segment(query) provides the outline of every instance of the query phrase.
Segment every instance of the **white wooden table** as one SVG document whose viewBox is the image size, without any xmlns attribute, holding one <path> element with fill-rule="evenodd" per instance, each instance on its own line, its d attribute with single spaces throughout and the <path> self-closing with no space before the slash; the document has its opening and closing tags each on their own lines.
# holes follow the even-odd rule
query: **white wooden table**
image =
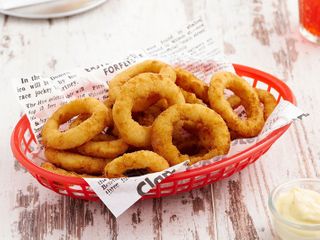
<svg viewBox="0 0 320 240">
<path fill-rule="evenodd" d="M 298 31 L 298 16 L 297 1 L 281 0 L 225 1 L 159 0 L 155 1 L 141 0 L 109 0 L 103 6 L 85 14 L 69 18 L 36 21 L 0 16 L 0 100 L 1 104 L 0 147 L 0 239 L 220 239 L 276 239 L 267 207 L 268 194 L 273 187 L 286 180 L 302 177 L 318 177 L 320 173 L 319 169 L 320 149 L 320 123 L 318 110 L 320 103 L 320 47 L 308 42 L 301 37 Z M 242 171 L 225 180 L 191 192 L 160 199 L 139 201 L 116 220 L 100 202 L 87 202 L 58 195 L 44 188 L 16 162 L 11 152 L 9 142 L 11 133 L 22 112 L 15 98 L 11 79 L 27 74 L 36 73 L 47 75 L 63 71 L 78 66 L 85 66 L 102 61 L 110 56 L 116 56 L 145 45 L 146 41 L 157 38 L 186 23 L 200 13 L 204 13 L 215 38 L 220 41 L 225 54 L 230 61 L 243 64 L 261 69 L 277 76 L 291 86 L 295 93 L 300 107 L 312 115 L 293 124 L 288 132 L 259 160 Z"/>
</svg>

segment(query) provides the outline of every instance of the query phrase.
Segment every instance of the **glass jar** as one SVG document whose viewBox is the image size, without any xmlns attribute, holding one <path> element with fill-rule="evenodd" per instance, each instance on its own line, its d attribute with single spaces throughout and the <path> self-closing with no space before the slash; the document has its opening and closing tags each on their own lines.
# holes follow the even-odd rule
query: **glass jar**
<svg viewBox="0 0 320 240">
<path fill-rule="evenodd" d="M 319 43 L 320 45 L 320 0 L 299 0 L 299 7 L 300 27 L 300 31 L 303 36 L 307 39 L 315 43 Z"/>
<path fill-rule="evenodd" d="M 272 215 L 274 228 L 279 236 L 283 240 L 320 240 L 320 224 L 302 224 L 297 221 L 290 220 L 288 217 L 282 215 L 278 210 L 277 206 L 277 202 L 280 196 L 287 193 L 291 190 L 297 188 L 305 189 L 314 191 L 320 193 L 320 180 L 316 179 L 297 179 L 282 184 L 277 187 L 270 193 L 268 205 L 269 205 L 269 209 Z"/>
</svg>

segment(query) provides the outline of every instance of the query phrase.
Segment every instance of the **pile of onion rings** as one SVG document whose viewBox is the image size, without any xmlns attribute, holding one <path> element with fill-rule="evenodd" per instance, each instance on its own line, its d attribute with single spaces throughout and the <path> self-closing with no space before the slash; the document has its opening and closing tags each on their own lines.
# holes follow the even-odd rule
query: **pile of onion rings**
<svg viewBox="0 0 320 240">
<path fill-rule="evenodd" d="M 102 177 L 112 178 L 128 176 L 135 176 L 160 171 L 189 159 L 190 165 L 202 160 L 210 159 L 216 156 L 227 154 L 232 139 L 258 136 L 263 127 L 265 122 L 276 106 L 277 102 L 273 95 L 268 91 L 251 87 L 246 80 L 230 72 L 220 72 L 213 75 L 209 85 L 186 70 L 179 68 L 175 68 L 165 63 L 154 60 L 148 60 L 131 67 L 115 76 L 109 83 L 109 90 L 104 103 L 90 97 L 74 100 L 58 108 L 47 121 L 42 130 L 42 143 L 45 147 L 45 155 L 48 162 L 43 162 L 42 167 L 57 174 L 75 177 Z M 245 109 L 245 118 L 238 116 L 235 110 L 239 105 Z M 69 122 L 68 130 L 60 131 L 60 125 Z M 231 96 L 226 93 L 226 89 L 233 92 Z"/>
</svg>

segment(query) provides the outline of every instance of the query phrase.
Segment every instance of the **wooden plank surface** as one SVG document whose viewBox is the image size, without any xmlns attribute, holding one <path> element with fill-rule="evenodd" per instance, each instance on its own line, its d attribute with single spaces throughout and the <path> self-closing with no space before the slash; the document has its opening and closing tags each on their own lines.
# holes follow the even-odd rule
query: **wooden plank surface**
<svg viewBox="0 0 320 240">
<path fill-rule="evenodd" d="M 0 88 L 1 94 L 0 157 L 0 239 L 94 239 L 125 239 L 276 239 L 267 207 L 267 198 L 271 189 L 281 182 L 298 177 L 318 177 L 320 152 L 318 143 L 320 139 L 320 123 L 317 110 L 320 103 L 319 86 L 320 47 L 308 42 L 301 37 L 298 31 L 298 11 L 296 1 L 274 0 L 270 1 L 254 0 L 215 1 L 167 0 L 156 1 L 138 0 L 133 3 L 129 0 L 110 0 L 101 7 L 87 13 L 69 18 L 36 21 L 0 16 Z M 45 75 L 66 70 L 74 67 L 90 65 L 102 61 L 110 56 L 118 56 L 124 54 L 129 50 L 145 46 L 147 42 L 165 35 L 200 14 L 204 14 L 215 38 L 220 42 L 225 54 L 230 61 L 255 67 L 275 75 L 291 86 L 295 93 L 300 107 L 312 115 L 300 122 L 294 123 L 288 132 L 258 161 L 242 171 L 225 180 L 191 192 L 154 200 L 139 201 L 116 220 L 100 202 L 87 202 L 57 195 L 38 184 L 14 159 L 10 150 L 9 140 L 13 128 L 22 113 L 14 95 L 10 79 L 26 74 L 39 73 Z"/>
</svg>

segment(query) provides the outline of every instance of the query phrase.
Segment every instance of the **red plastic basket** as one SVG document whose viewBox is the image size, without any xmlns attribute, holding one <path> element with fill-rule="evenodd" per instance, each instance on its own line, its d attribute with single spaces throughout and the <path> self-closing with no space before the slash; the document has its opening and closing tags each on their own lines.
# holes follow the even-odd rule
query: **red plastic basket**
<svg viewBox="0 0 320 240">
<path fill-rule="evenodd" d="M 289 128 L 289 124 L 273 132 L 263 139 L 251 147 L 237 154 L 206 166 L 201 167 L 183 172 L 176 173 L 167 178 L 146 194 L 143 198 L 156 198 L 183 192 L 189 191 L 193 189 L 202 187 L 206 185 L 230 176 L 254 162 L 267 151 L 276 140 Z M 23 116 L 16 126 L 12 134 L 11 141 L 11 147 L 14 155 L 19 162 L 44 186 L 60 194 L 67 195 L 71 197 L 89 200 L 98 200 L 98 198 L 89 186 L 82 178 L 70 177 L 55 174 L 44 169 L 35 164 L 31 159 L 27 157 L 27 153 L 31 153 L 30 144 L 36 141 L 31 129 L 30 124 L 26 116 Z M 296 101 L 294 95 L 287 85 L 275 77 L 264 72 L 245 66 L 234 64 L 234 67 L 238 75 L 251 79 L 253 87 L 259 86 L 261 88 L 260 84 L 263 83 L 265 89 L 274 93 L 278 94 L 277 100 L 284 99 L 296 105 Z"/>
</svg>

